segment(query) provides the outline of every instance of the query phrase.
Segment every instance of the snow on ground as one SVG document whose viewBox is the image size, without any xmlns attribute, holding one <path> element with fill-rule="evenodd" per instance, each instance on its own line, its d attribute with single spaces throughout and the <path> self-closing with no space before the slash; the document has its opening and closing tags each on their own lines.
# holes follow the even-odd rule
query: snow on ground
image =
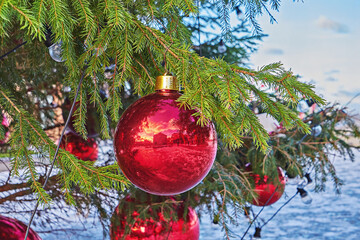
<svg viewBox="0 0 360 240">
<path fill-rule="evenodd" d="M 360 184 L 358 180 L 360 169 L 360 153 L 356 152 L 355 161 L 345 160 L 340 157 L 336 158 L 334 162 L 339 177 L 344 180 L 345 184 L 342 188 L 342 195 L 336 195 L 333 190 L 331 182 L 327 184 L 326 192 L 320 193 L 312 193 L 313 201 L 311 205 L 305 205 L 301 202 L 300 197 L 297 197 L 281 210 L 275 218 L 266 225 L 262 231 L 262 239 L 291 240 L 327 239 L 336 240 L 358 240 L 360 231 Z M 81 215 L 72 207 L 67 206 L 64 201 L 60 200 L 49 209 L 41 207 L 39 213 L 35 217 L 35 223 L 32 227 L 44 240 L 67 239 L 85 240 L 94 239 L 109 239 L 107 227 L 103 232 L 103 226 L 99 218 L 99 214 L 94 206 L 83 210 L 85 216 Z M 0 203 L 0 214 L 19 219 L 27 223 L 30 217 L 35 201 L 34 196 L 29 196 L 21 201 Z M 200 233 L 200 240 L 206 240 L 223 239 L 224 234 L 220 226 L 212 223 L 209 215 L 203 214 L 201 218 Z M 264 209 L 260 216 L 260 221 L 266 220 L 291 196 L 296 192 L 296 186 L 287 184 L 284 196 L 276 203 Z M 239 237 L 235 239 L 240 239 L 249 224 L 245 216 L 238 226 L 230 226 L 231 230 Z M 109 192 L 114 197 L 103 201 L 103 205 L 107 213 L 111 215 L 117 202 L 115 193 Z M 113 156 L 107 153 L 112 152 L 112 147 L 106 144 L 106 150 L 101 154 L 109 155 L 96 164 L 100 165 L 107 161 L 114 161 Z M 0 172 L 0 186 L 8 179 L 8 171 Z M 19 189 L 0 194 L 0 199 L 21 190 Z M 245 239 L 250 239 L 255 230 L 253 226 Z M 20 183 L 22 179 L 14 179 L 11 183 Z M 255 207 L 253 212 L 257 213 L 261 208 Z M 108 227 L 109 221 L 105 220 L 104 225 Z"/>
</svg>

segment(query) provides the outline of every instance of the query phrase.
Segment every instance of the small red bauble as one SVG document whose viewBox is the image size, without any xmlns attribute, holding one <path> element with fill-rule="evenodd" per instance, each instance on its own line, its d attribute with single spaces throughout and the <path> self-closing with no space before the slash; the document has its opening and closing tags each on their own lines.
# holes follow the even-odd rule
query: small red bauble
<svg viewBox="0 0 360 240">
<path fill-rule="evenodd" d="M 27 228 L 27 226 L 23 223 L 22 222 L 15 219 L 3 216 L 0 216 L 0 239 L 3 240 L 24 240 Z M 41 238 L 37 235 L 38 234 L 31 229 L 30 228 L 27 240 L 41 240 Z"/>
<path fill-rule="evenodd" d="M 143 219 L 139 218 L 139 214 L 136 207 L 130 216 L 135 219 L 127 219 L 127 215 L 125 212 L 135 207 L 130 208 L 130 204 L 141 206 L 129 199 L 127 203 L 123 204 L 121 208 L 117 207 L 112 218 L 110 229 L 110 239 L 113 240 L 183 240 L 198 240 L 200 232 L 199 220 L 196 213 L 192 208 L 188 208 L 187 214 L 184 220 L 183 216 L 184 214 L 184 209 L 181 205 L 175 214 L 177 214 L 177 221 L 171 219 L 166 219 L 161 212 L 160 208 L 147 219 Z M 148 213 L 153 212 L 151 208 L 149 208 Z"/>
<path fill-rule="evenodd" d="M 254 191 L 256 195 L 257 193 L 257 197 L 253 199 L 251 203 L 254 205 L 259 206 L 268 206 L 278 201 L 281 197 L 284 191 L 286 182 L 285 179 L 285 175 L 283 171 L 280 167 L 277 168 L 278 174 L 278 179 L 270 179 L 270 177 L 266 175 L 262 178 L 257 174 L 251 173 L 250 175 L 253 179 L 255 184 L 255 188 Z M 252 169 L 250 164 L 249 163 L 246 167 L 247 172 L 252 170 Z"/>
<path fill-rule="evenodd" d="M 217 148 L 217 138 L 215 129 L 212 123 L 202 127 L 196 123 L 198 118 L 192 115 L 196 113 L 194 110 L 187 110 L 183 108 L 179 108 L 177 100 L 181 95 L 175 90 L 163 89 L 139 99 L 124 112 L 117 126 L 114 139 L 114 149 L 118 163 L 124 174 L 132 183 L 141 189 L 149 193 L 157 195 L 173 195 L 182 193 L 196 186 L 207 174 L 210 170 L 215 159 Z"/>
<path fill-rule="evenodd" d="M 95 140 L 91 138 L 89 138 L 86 140 L 81 137 L 80 136 L 70 132 L 65 135 L 64 136 L 61 142 L 60 147 L 64 149 L 74 155 L 79 159 L 86 161 L 96 161 L 98 157 L 98 146 Z"/>
</svg>

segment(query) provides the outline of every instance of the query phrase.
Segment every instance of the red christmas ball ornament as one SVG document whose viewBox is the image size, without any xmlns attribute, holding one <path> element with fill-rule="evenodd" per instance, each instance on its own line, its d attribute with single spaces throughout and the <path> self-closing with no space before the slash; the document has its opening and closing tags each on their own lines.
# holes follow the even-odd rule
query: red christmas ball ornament
<svg viewBox="0 0 360 240">
<path fill-rule="evenodd" d="M 132 199 L 126 199 L 127 202 L 120 207 L 118 206 L 113 214 L 110 229 L 110 239 L 113 240 L 177 240 L 199 240 L 200 230 L 199 220 L 196 213 L 192 208 L 188 208 L 187 214 L 184 219 L 184 207 L 182 206 L 178 207 L 174 206 L 174 213 L 169 214 L 172 216 L 177 213 L 177 220 L 173 220 L 172 218 L 166 219 L 161 212 L 161 208 L 158 208 L 155 212 L 149 207 L 148 212 L 152 217 L 145 219 L 141 219 L 137 207 L 130 207 L 131 204 L 141 206 Z M 128 219 L 128 214 L 125 213 L 131 209 L 134 211 L 130 214 L 131 219 Z"/>
<path fill-rule="evenodd" d="M 89 138 L 86 140 L 84 139 L 80 136 L 71 132 L 65 134 L 61 142 L 60 147 L 64 149 L 74 155 L 79 159 L 86 161 L 96 161 L 98 157 L 98 146 L 95 140 L 91 138 Z"/>
<path fill-rule="evenodd" d="M 286 182 L 285 179 L 285 175 L 283 171 L 279 166 L 277 169 L 278 175 L 278 179 L 272 179 L 268 176 L 266 175 L 262 177 L 261 177 L 257 174 L 251 173 L 250 176 L 252 177 L 255 184 L 255 188 L 254 190 L 255 194 L 257 194 L 256 198 L 253 199 L 251 203 L 254 205 L 259 206 L 268 206 L 278 201 L 281 197 L 284 191 Z M 246 170 L 248 171 L 252 171 L 251 165 L 247 163 Z"/>
<path fill-rule="evenodd" d="M 175 77 L 165 75 L 157 77 L 156 92 L 139 99 L 124 112 L 116 128 L 114 140 L 114 149 L 118 163 L 124 174 L 133 184 L 144 191 L 152 194 L 168 196 L 182 193 L 196 186 L 209 172 L 215 159 L 217 148 L 217 137 L 214 125 L 210 123 L 204 127 L 197 124 L 198 117 L 194 116 L 195 111 L 179 108 L 177 100 L 180 96 Z"/>
<path fill-rule="evenodd" d="M 23 223 L 22 222 L 15 219 L 3 216 L 0 216 L 0 239 L 3 240 L 24 240 L 27 228 L 27 226 Z M 26 240 L 41 240 L 41 239 L 36 232 L 31 229 L 30 228 L 28 236 Z"/>
</svg>

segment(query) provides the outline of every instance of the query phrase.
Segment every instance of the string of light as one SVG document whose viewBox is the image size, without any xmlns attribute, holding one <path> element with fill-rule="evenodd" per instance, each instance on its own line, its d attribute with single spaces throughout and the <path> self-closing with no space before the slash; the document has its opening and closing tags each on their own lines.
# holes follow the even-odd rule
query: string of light
<svg viewBox="0 0 360 240">
<path fill-rule="evenodd" d="M 275 190 L 274 190 L 272 194 L 268 199 L 264 205 L 260 210 L 258 213 L 250 223 L 248 227 L 244 233 L 241 239 L 242 240 L 243 240 L 249 230 L 254 222 L 255 222 L 258 217 L 270 201 L 276 192 L 277 188 L 278 190 L 278 185 Z"/>
<path fill-rule="evenodd" d="M 1 60 L 10 54 L 14 52 L 19 48 L 27 43 L 27 41 L 26 41 L 22 42 L 22 43 L 18 45 L 14 48 L 1 56 L 0 55 L 0 60 Z"/>
</svg>

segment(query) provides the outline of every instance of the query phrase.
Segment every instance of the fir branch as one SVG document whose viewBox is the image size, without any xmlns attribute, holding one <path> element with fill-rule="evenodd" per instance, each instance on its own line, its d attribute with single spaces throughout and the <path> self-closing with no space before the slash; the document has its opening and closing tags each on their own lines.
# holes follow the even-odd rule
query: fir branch
<svg viewBox="0 0 360 240">
<path fill-rule="evenodd" d="M 77 107 L 74 113 L 75 121 L 74 126 L 76 131 L 81 134 L 84 139 L 87 139 L 87 132 L 85 124 L 86 123 L 87 115 L 86 116 L 87 110 L 87 105 L 88 101 L 87 96 L 87 92 L 85 91 L 83 86 L 81 84 L 79 92 L 79 97 L 78 101 L 77 99 L 73 100 L 76 101 L 77 105 Z"/>
<path fill-rule="evenodd" d="M 20 22 L 21 25 L 23 25 L 22 28 L 28 28 L 27 34 L 30 35 L 34 35 L 34 37 L 42 37 L 43 35 L 44 34 L 40 31 L 37 31 L 41 28 L 39 26 L 40 24 L 35 18 L 32 14 L 32 12 L 19 4 L 19 2 L 17 6 L 12 4 L 10 1 L 9 4 L 15 11 L 19 13 L 21 17 Z"/>
</svg>

